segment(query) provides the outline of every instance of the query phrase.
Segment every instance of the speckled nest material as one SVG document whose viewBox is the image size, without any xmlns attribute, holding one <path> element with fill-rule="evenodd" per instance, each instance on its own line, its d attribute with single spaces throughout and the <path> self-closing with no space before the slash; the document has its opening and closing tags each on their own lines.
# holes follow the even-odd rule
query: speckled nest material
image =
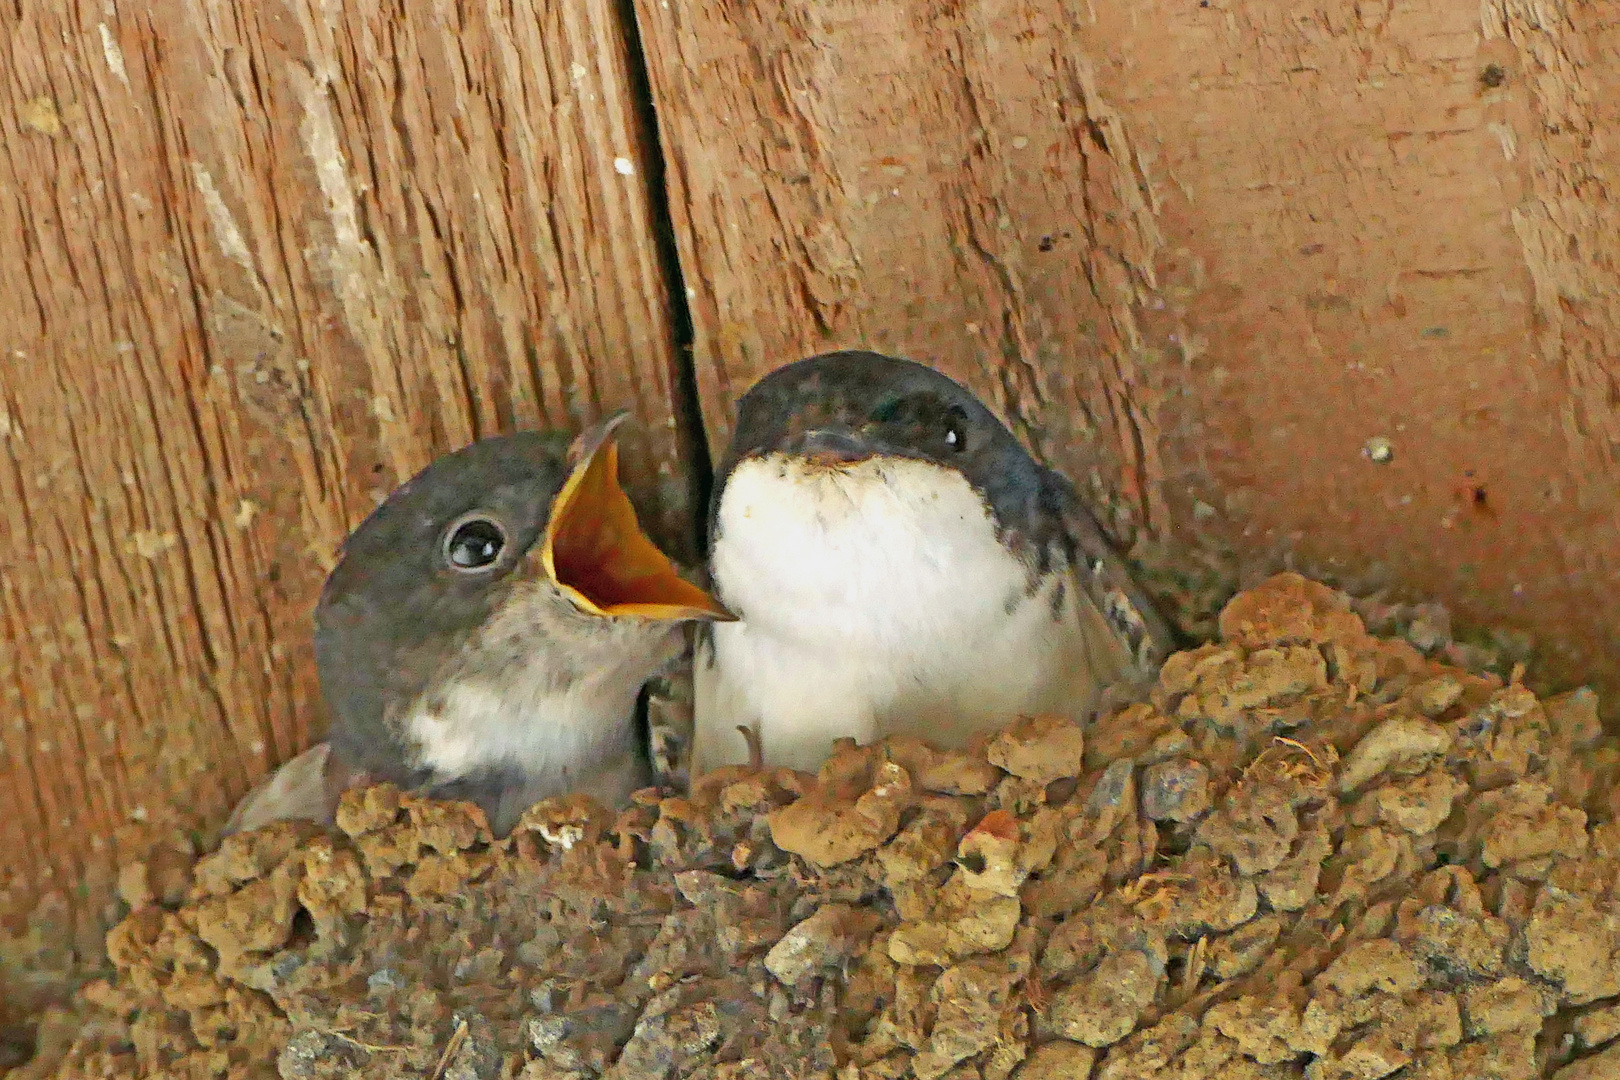
<svg viewBox="0 0 1620 1080">
<path fill-rule="evenodd" d="M 1372 638 L 1336 592 L 1289 574 L 1237 597 L 1221 614 L 1222 641 L 1173 657 L 1150 698 L 1081 731 L 1061 721 L 1028 718 L 967 753 L 936 753 L 913 741 L 838 750 L 819 774 L 722 772 L 693 792 L 611 816 L 581 799 L 537 805 L 511 839 L 494 843 L 476 810 L 373 789 L 347 799 L 336 831 L 283 826 L 235 838 L 198 864 L 184 904 L 137 909 L 108 938 L 118 977 L 86 991 L 97 1012 L 58 1075 L 497 1078 L 544 1080 L 759 1077 L 852 1080 L 1311 1078 L 1620 1078 L 1620 832 L 1615 750 L 1586 691 L 1542 702 L 1521 686 L 1445 668 L 1405 644 Z"/>
</svg>

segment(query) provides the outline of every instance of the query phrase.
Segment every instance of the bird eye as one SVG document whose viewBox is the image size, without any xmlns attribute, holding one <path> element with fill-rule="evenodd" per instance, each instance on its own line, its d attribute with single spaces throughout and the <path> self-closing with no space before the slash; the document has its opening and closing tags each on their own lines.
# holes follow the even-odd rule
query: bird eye
<svg viewBox="0 0 1620 1080">
<path fill-rule="evenodd" d="M 498 559 L 506 543 L 506 536 L 500 525 L 488 517 L 474 516 L 463 520 L 452 526 L 447 535 L 445 543 L 445 556 L 451 567 L 463 571 L 474 571 L 487 568 Z"/>
<path fill-rule="evenodd" d="M 952 450 L 960 452 L 966 449 L 967 443 L 968 418 L 964 410 L 957 406 L 952 406 L 947 412 L 947 417 L 944 441 Z"/>
</svg>

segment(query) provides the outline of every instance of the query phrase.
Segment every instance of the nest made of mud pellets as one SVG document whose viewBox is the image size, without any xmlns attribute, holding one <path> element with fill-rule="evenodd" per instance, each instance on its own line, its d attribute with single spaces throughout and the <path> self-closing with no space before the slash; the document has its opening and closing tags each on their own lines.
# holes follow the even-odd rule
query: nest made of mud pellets
<svg viewBox="0 0 1620 1080">
<path fill-rule="evenodd" d="M 1542 702 L 1524 687 L 1431 662 L 1407 644 L 1371 637 L 1337 592 L 1288 574 L 1235 598 L 1221 613 L 1222 641 L 1171 658 L 1150 699 L 1080 730 L 1062 721 L 1026 718 L 967 752 L 935 752 L 913 740 L 839 749 L 816 776 L 724 770 L 692 792 L 612 816 L 582 798 L 535 806 L 511 838 L 495 843 L 475 809 L 408 798 L 385 786 L 349 796 L 335 830 L 283 825 L 233 838 L 196 865 L 183 903 L 143 905 L 108 935 L 117 975 L 84 991 L 92 1014 L 57 1075 L 481 1078 L 541 1080 L 792 1077 L 850 1080 L 1125 1080 L 1129 1078 L 1620 1078 L 1620 754 L 1584 690 Z"/>
</svg>

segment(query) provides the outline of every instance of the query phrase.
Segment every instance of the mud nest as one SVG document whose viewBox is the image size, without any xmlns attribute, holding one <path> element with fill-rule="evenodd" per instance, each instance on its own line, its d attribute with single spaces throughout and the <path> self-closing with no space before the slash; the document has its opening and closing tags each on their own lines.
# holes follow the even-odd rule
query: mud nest
<svg viewBox="0 0 1620 1080">
<path fill-rule="evenodd" d="M 1338 593 L 1288 574 L 1234 599 L 1220 615 L 1221 641 L 1172 658 L 1150 698 L 1081 730 L 1059 720 L 1024 719 L 967 752 L 939 753 L 911 740 L 838 749 L 818 774 L 721 772 L 686 797 L 651 800 L 615 817 L 580 798 L 540 803 L 508 840 L 493 841 L 478 811 L 374 788 L 346 799 L 335 831 L 285 825 L 234 838 L 195 865 L 181 902 L 143 902 L 108 937 L 116 977 L 85 989 L 90 1015 L 58 1076 L 407 1077 L 435 1080 L 811 1077 L 845 1080 L 1062 1080 L 1149 1078 L 1620 1078 L 1620 755 L 1585 690 L 1541 702 L 1518 682 L 1466 673 L 1369 634 Z"/>
</svg>

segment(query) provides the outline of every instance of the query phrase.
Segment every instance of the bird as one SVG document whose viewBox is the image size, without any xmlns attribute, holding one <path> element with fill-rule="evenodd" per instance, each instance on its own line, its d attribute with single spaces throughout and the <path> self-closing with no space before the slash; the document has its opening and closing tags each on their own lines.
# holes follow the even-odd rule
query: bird
<svg viewBox="0 0 1620 1080">
<path fill-rule="evenodd" d="M 330 716 L 329 737 L 289 761 L 238 805 L 224 832 L 242 831 L 288 817 L 332 822 L 340 795 L 351 788 L 386 782 L 431 798 L 473 802 L 483 810 L 495 835 L 507 835 L 525 809 L 547 796 L 583 791 L 609 806 L 624 806 L 633 792 L 651 784 L 649 748 L 637 721 L 638 694 L 685 650 L 688 623 L 732 617 L 707 591 L 685 579 L 640 528 L 634 507 L 619 484 L 615 432 L 628 414 L 620 412 L 581 435 L 572 446 L 555 433 L 529 431 L 485 438 L 439 458 L 391 493 L 348 537 L 314 608 L 314 649 L 319 686 Z"/>
<path fill-rule="evenodd" d="M 981 400 L 958 382 L 919 362 L 859 349 L 810 356 L 766 374 L 738 400 L 733 437 L 715 469 L 707 522 L 709 589 L 736 620 L 699 627 L 693 676 L 694 726 L 690 772 L 694 778 L 728 764 L 815 771 L 840 737 L 866 744 L 890 735 L 912 735 L 941 748 L 963 748 L 978 734 L 1026 715 L 1055 714 L 1086 724 L 1110 694 L 1141 690 L 1173 649 L 1173 633 L 1067 479 L 1037 462 Z"/>
</svg>

